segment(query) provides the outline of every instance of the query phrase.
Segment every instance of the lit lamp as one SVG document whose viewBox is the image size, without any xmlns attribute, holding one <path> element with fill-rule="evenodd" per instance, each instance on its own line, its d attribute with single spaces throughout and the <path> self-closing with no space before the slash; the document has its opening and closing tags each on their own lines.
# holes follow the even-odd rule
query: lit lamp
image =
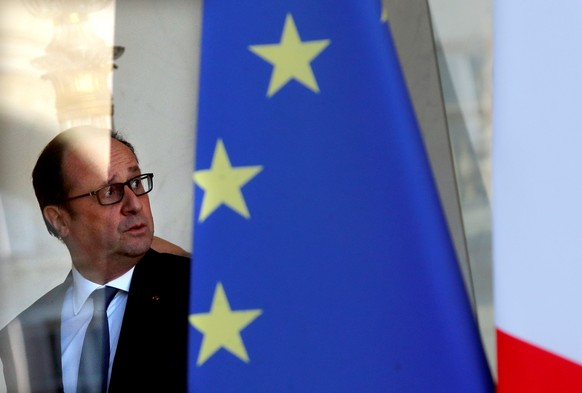
<svg viewBox="0 0 582 393">
<path fill-rule="evenodd" d="M 35 16 L 52 19 L 54 27 L 53 39 L 45 50 L 46 55 L 34 60 L 33 65 L 46 72 L 42 77 L 51 81 L 55 91 L 57 114 L 61 129 L 79 125 L 92 125 L 97 127 L 110 128 L 112 124 L 112 113 L 111 72 L 115 66 L 113 61 L 123 54 L 123 47 L 112 48 L 96 35 L 89 20 L 89 14 L 102 9 L 109 4 L 112 0 L 24 0 L 27 7 Z"/>
</svg>

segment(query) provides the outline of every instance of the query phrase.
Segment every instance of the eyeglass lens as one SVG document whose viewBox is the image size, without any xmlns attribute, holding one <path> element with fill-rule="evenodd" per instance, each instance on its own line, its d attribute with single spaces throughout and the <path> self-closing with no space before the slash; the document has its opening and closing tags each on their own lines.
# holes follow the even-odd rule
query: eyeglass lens
<svg viewBox="0 0 582 393">
<path fill-rule="evenodd" d="M 124 183 L 115 183 L 98 190 L 96 194 L 99 202 L 103 205 L 107 205 L 117 203 L 123 199 L 126 184 L 131 189 L 136 196 L 140 196 L 150 192 L 153 186 L 152 175 L 146 174 L 131 179 Z"/>
</svg>

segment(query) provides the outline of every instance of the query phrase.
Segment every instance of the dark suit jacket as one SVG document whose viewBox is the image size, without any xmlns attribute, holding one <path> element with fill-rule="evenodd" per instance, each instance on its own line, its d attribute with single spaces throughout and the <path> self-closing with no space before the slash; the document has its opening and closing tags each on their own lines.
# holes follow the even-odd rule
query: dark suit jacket
<svg viewBox="0 0 582 393">
<path fill-rule="evenodd" d="M 190 259 L 168 254 L 162 254 L 150 250 L 137 265 L 133 274 L 111 376 L 109 393 L 124 392 L 185 392 L 187 379 L 187 344 Z M 0 355 L 2 359 L 8 392 L 20 392 L 28 385 L 33 393 L 63 392 L 62 379 L 60 333 L 60 317 L 65 293 L 72 280 L 70 274 L 66 280 L 41 298 L 0 331 Z"/>
</svg>

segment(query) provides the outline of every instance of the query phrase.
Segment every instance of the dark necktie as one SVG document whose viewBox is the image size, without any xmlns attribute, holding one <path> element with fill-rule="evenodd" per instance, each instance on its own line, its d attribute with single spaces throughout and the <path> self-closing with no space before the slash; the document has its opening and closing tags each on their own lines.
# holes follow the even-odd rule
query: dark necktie
<svg viewBox="0 0 582 393">
<path fill-rule="evenodd" d="M 83 344 L 80 361 L 77 388 L 77 393 L 105 393 L 107 390 L 107 385 L 109 366 L 110 351 L 108 319 L 107 318 L 107 308 L 119 289 L 111 287 L 105 287 L 94 291 L 91 295 L 94 306 L 93 316 L 88 327 Z"/>
</svg>

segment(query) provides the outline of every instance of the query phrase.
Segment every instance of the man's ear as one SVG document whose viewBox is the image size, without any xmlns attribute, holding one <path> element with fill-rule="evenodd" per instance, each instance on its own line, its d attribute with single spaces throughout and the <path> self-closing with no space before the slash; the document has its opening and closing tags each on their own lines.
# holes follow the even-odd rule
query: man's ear
<svg viewBox="0 0 582 393">
<path fill-rule="evenodd" d="M 49 205 L 44 207 L 43 212 L 44 217 L 56 231 L 61 239 L 65 238 L 69 234 L 68 217 L 69 217 L 66 211 L 57 205 Z"/>
</svg>

